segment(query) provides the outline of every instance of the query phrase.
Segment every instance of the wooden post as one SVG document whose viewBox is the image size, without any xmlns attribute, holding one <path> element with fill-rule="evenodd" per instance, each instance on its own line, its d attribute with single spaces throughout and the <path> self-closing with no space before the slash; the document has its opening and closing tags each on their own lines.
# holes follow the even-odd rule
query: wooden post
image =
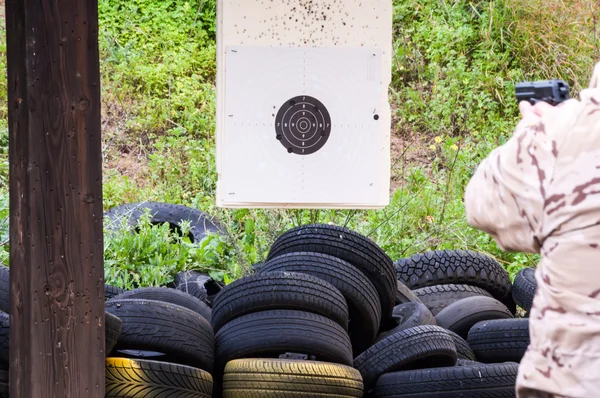
<svg viewBox="0 0 600 398">
<path fill-rule="evenodd" d="M 12 397 L 42 398 L 46 397 L 99 398 L 104 396 L 104 311 L 100 97 L 97 0 L 6 0 L 10 185 L 10 391 Z"/>
</svg>

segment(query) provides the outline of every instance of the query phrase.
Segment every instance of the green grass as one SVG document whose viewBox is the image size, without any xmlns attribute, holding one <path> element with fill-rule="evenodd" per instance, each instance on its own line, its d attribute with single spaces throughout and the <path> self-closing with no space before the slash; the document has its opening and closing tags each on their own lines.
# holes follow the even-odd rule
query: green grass
<svg viewBox="0 0 600 398">
<path fill-rule="evenodd" d="M 507 140 L 519 117 L 513 95 L 515 83 L 524 79 L 565 78 L 576 92 L 587 84 L 598 50 L 596 37 L 598 30 L 593 18 L 599 11 L 593 0 L 576 0 L 567 6 L 557 0 L 491 0 L 487 2 L 460 0 L 394 0 L 394 66 L 390 98 L 394 111 L 394 137 L 405 144 L 394 156 L 393 179 L 398 186 L 387 209 L 374 211 L 294 210 L 225 210 L 215 208 L 215 10 L 215 1 L 151 0 L 100 0 L 100 34 L 104 129 L 104 208 L 147 199 L 189 205 L 217 216 L 227 228 L 226 237 L 210 237 L 196 249 L 163 227 L 144 224 L 136 236 L 123 231 L 105 236 L 106 281 L 122 286 L 168 284 L 175 272 L 191 268 L 204 269 L 228 281 L 244 274 L 250 265 L 264 259 L 274 238 L 290 227 L 315 221 L 348 226 L 374 239 L 394 259 L 433 249 L 465 249 L 481 251 L 500 260 L 512 275 L 523 266 L 535 266 L 539 256 L 501 252 L 489 236 L 466 225 L 463 203 L 464 189 L 478 163 L 494 148 Z M 6 101 L 0 101 L 0 220 L 7 215 Z M 0 28 L 0 68 L 5 69 L 4 29 Z M 0 73 L 0 98 L 6 98 L 6 77 Z M 7 223 L 0 223 L 0 242 L 6 238 Z"/>
</svg>

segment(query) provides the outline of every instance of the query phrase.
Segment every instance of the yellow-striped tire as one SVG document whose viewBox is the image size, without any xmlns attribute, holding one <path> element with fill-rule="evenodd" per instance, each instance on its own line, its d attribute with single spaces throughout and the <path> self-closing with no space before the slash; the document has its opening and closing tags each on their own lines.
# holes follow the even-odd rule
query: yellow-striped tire
<svg viewBox="0 0 600 398">
<path fill-rule="evenodd" d="M 187 397 L 202 398 L 212 398 L 213 380 L 208 372 L 188 366 L 156 361 L 124 358 L 111 358 L 106 358 L 106 389 L 105 398 L 180 398 Z"/>
<path fill-rule="evenodd" d="M 359 398 L 363 396 L 363 384 L 361 375 L 356 369 L 343 365 L 324 362 L 277 359 L 240 359 L 230 361 L 226 366 L 223 378 L 223 398 L 250 398 L 254 397 L 269 398 L 282 398 L 286 397 L 301 398 Z"/>
</svg>

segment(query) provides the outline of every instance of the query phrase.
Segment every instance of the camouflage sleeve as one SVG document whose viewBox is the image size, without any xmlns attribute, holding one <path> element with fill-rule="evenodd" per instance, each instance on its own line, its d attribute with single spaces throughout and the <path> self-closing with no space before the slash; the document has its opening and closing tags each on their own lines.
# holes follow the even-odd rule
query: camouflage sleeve
<svg viewBox="0 0 600 398">
<path fill-rule="evenodd" d="M 465 195 L 465 205 L 467 221 L 471 226 L 488 233 L 494 238 L 501 249 L 509 251 L 517 251 L 538 253 L 540 249 L 539 229 L 540 225 L 539 215 L 543 204 L 543 197 L 548 170 L 552 168 L 552 148 L 547 146 L 538 130 L 544 126 L 537 124 L 532 126 L 525 126 L 517 130 L 507 143 L 491 152 L 480 164 L 466 188 Z"/>
</svg>

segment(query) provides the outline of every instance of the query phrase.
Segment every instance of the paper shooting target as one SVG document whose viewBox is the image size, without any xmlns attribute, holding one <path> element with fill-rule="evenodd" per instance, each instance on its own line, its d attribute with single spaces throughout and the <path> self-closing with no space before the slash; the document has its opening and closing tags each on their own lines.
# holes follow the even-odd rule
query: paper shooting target
<svg viewBox="0 0 600 398">
<path fill-rule="evenodd" d="M 217 74 L 217 204 L 222 207 L 354 208 L 380 208 L 389 203 L 390 163 L 390 135 L 391 113 L 388 101 L 388 86 L 391 79 L 391 0 L 324 2 L 306 3 L 299 0 L 269 3 L 267 8 L 260 0 L 219 0 Z M 315 14 L 323 19 L 315 25 Z"/>
</svg>

